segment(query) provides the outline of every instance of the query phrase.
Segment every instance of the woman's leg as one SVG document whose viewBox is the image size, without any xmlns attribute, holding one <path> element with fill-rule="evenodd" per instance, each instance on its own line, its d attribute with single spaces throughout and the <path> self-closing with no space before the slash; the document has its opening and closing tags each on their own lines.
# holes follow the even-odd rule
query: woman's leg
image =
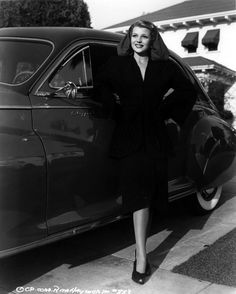
<svg viewBox="0 0 236 294">
<path fill-rule="evenodd" d="M 145 208 L 134 212 L 133 215 L 134 231 L 135 235 L 136 247 L 136 261 L 137 259 L 136 266 L 136 271 L 143 273 L 145 272 L 147 260 L 146 257 L 146 244 L 148 227 L 149 223 L 150 213 L 150 208 Z"/>
</svg>

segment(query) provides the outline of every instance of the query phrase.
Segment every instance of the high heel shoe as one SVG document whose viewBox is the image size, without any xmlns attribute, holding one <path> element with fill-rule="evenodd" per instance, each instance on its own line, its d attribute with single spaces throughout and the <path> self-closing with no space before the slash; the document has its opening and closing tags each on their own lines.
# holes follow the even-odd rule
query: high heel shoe
<svg viewBox="0 0 236 294">
<path fill-rule="evenodd" d="M 151 268 L 149 263 L 147 261 L 145 272 L 143 273 L 139 273 L 141 272 L 136 271 L 136 256 L 135 259 L 133 266 L 132 279 L 132 280 L 137 283 L 140 284 L 144 284 L 146 280 L 147 277 L 151 275 Z"/>
</svg>

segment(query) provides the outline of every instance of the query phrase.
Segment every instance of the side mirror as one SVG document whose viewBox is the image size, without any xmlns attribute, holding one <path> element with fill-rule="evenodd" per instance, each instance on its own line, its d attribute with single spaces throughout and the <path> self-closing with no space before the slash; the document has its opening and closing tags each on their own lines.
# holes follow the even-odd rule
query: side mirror
<svg viewBox="0 0 236 294">
<path fill-rule="evenodd" d="M 75 99 L 77 94 L 77 91 L 79 87 L 76 86 L 73 82 L 69 81 L 67 81 L 64 86 L 58 89 L 50 95 L 52 95 L 53 96 L 58 93 L 58 92 L 63 91 L 63 92 L 68 99 Z"/>
</svg>

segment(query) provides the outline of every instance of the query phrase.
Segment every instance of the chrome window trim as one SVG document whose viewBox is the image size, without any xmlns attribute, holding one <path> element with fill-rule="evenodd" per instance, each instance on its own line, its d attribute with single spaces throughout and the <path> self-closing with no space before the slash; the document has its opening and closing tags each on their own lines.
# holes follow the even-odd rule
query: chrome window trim
<svg viewBox="0 0 236 294">
<path fill-rule="evenodd" d="M 49 93 L 44 91 L 40 91 L 40 89 L 49 77 L 55 70 L 59 65 L 64 58 L 72 51 L 77 48 L 78 48 L 78 52 L 77 50 L 73 55 L 75 55 L 79 53 L 83 50 L 88 47 L 90 50 L 90 45 L 93 44 L 99 44 L 113 46 L 117 46 L 118 42 L 113 41 L 99 40 L 95 40 L 89 39 L 87 40 L 79 41 L 74 44 L 65 51 L 64 53 L 59 59 L 53 66 L 49 71 L 46 76 L 42 80 L 33 92 L 33 95 L 41 97 L 44 96 L 51 94 Z M 80 89 L 93 89 L 93 84 L 90 86 L 80 87 Z M 91 55 L 90 57 L 90 67 L 91 65 Z M 93 79 L 92 78 L 92 83 L 93 83 Z M 82 99 L 84 98 L 79 98 Z"/>
<path fill-rule="evenodd" d="M 83 59 L 83 67 L 85 76 L 86 86 L 87 88 L 88 84 L 87 72 L 86 65 L 85 54 L 85 50 L 82 51 Z M 88 45 L 89 58 L 91 61 L 90 54 L 90 49 Z"/>
<path fill-rule="evenodd" d="M 21 85 L 25 83 L 33 77 L 40 69 L 46 62 L 49 58 L 53 52 L 55 48 L 55 46 L 53 42 L 49 40 L 44 39 L 21 37 L 0 37 L 0 41 L 2 40 L 6 40 L 15 41 L 13 40 L 21 41 L 25 41 L 42 42 L 47 43 L 51 45 L 52 47 L 52 49 L 50 53 L 47 57 L 42 63 L 36 71 L 26 80 L 21 83 L 17 84 L 15 84 L 5 83 L 0 81 L 0 84 L 9 86 L 14 87 L 20 86 Z"/>
<path fill-rule="evenodd" d="M 85 59 L 85 55 L 84 51 L 88 49 L 89 51 L 89 46 L 87 46 L 82 49 L 78 51 L 77 51 L 68 58 L 69 59 L 65 61 L 62 65 L 63 68 L 76 56 L 81 53 L 82 53 L 83 66 L 83 70 L 84 70 L 86 86 L 79 87 L 82 88 L 87 88 L 88 86 L 87 74 L 86 67 Z M 49 84 L 48 84 L 51 89 L 58 89 L 61 87 L 55 87 L 51 86 L 50 82 Z M 88 53 L 90 54 L 90 52 Z M 90 55 L 89 56 L 90 59 Z"/>
</svg>

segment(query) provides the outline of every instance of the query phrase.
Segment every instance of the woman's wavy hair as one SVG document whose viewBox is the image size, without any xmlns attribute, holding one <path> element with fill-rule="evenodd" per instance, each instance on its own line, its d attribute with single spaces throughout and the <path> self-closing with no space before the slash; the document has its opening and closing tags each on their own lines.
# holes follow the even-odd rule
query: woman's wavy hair
<svg viewBox="0 0 236 294">
<path fill-rule="evenodd" d="M 151 35 L 151 39 L 150 56 L 152 60 L 167 60 L 169 56 L 169 51 L 160 35 L 156 26 L 151 22 L 144 20 L 138 20 L 130 26 L 129 30 L 125 36 L 118 45 L 117 47 L 117 51 L 119 56 L 127 56 L 132 54 L 133 50 L 131 46 L 131 38 L 134 27 L 138 27 L 145 28 L 149 30 L 150 30 Z"/>
</svg>

